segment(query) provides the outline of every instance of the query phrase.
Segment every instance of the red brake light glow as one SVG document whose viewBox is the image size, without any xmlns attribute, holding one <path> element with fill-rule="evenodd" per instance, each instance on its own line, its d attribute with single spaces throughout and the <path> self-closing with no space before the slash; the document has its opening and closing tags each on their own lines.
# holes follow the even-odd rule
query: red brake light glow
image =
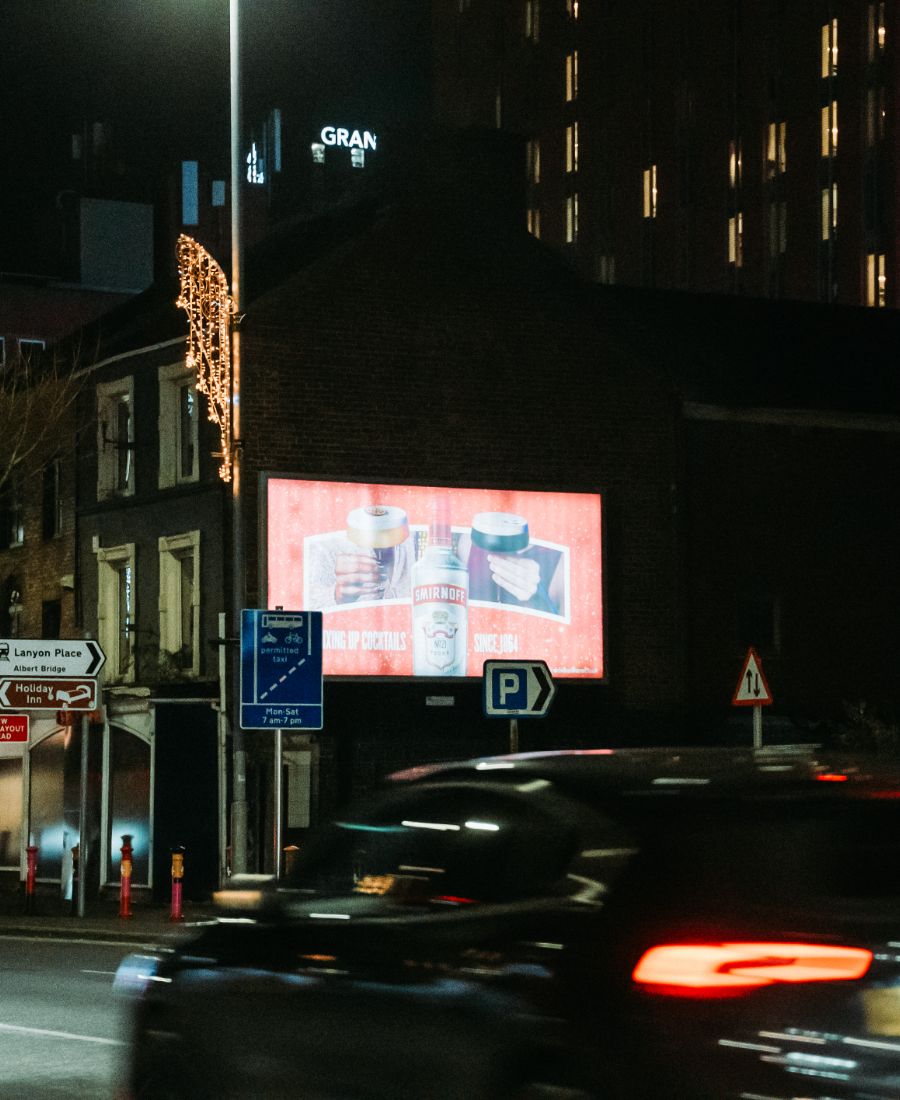
<svg viewBox="0 0 900 1100">
<path fill-rule="evenodd" d="M 816 780 L 820 782 L 847 782 L 849 778 L 847 774 L 841 773 L 820 773 L 816 775 Z"/>
<path fill-rule="evenodd" d="M 801 943 L 767 942 L 730 942 L 711 944 L 675 944 L 655 946 L 643 954 L 631 976 L 638 985 L 655 987 L 654 991 L 674 995 L 717 995 L 737 994 L 772 984 L 859 979 L 869 970 L 873 953 L 859 948 Z"/>
</svg>

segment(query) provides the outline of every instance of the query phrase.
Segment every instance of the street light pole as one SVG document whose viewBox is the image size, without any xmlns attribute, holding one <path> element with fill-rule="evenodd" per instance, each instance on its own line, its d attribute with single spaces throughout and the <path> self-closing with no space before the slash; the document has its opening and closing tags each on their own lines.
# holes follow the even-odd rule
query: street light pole
<svg viewBox="0 0 900 1100">
<path fill-rule="evenodd" d="M 240 637 L 241 613 L 245 600 L 245 589 L 241 492 L 242 462 L 240 385 L 241 376 L 240 327 L 242 301 L 243 265 L 241 227 L 241 191 L 242 179 L 241 130 L 240 31 L 240 0 L 230 0 L 229 19 L 230 43 L 230 133 L 231 155 L 231 294 L 234 312 L 234 322 L 231 341 L 232 359 L 232 625 L 232 637 Z M 247 823 L 246 754 L 244 734 L 240 724 L 240 649 L 238 645 L 232 664 L 232 820 L 231 827 L 232 873 L 245 873 L 247 869 Z"/>
</svg>

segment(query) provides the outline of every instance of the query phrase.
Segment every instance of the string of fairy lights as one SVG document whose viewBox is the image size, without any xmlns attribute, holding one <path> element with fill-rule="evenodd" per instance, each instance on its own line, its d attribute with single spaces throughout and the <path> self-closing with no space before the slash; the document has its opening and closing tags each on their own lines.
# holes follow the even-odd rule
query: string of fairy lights
<svg viewBox="0 0 900 1100">
<path fill-rule="evenodd" d="M 234 305 L 224 273 L 212 256 L 198 242 L 183 233 L 177 241 L 177 258 L 180 281 L 180 293 L 176 305 L 187 313 L 189 325 L 186 367 L 196 373 L 196 389 L 207 397 L 209 419 L 218 425 L 221 443 L 219 475 L 226 483 L 232 480 L 233 446 L 231 423 L 231 341 L 230 334 L 234 313 Z"/>
</svg>

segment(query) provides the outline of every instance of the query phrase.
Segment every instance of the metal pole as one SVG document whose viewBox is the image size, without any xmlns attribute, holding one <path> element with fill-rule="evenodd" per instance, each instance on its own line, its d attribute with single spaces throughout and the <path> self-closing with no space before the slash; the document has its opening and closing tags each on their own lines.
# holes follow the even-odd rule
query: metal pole
<svg viewBox="0 0 900 1100">
<path fill-rule="evenodd" d="M 88 805 L 88 765 L 90 720 L 88 714 L 83 714 L 81 720 L 80 800 L 79 809 L 79 850 L 77 896 L 77 917 L 85 917 L 87 867 L 89 850 L 87 821 Z"/>
<path fill-rule="evenodd" d="M 519 741 L 518 718 L 510 718 L 509 743 L 509 753 L 517 753 L 519 750 Z"/>
<path fill-rule="evenodd" d="M 220 643 L 218 649 L 219 698 L 217 717 L 217 767 L 219 864 L 218 883 L 220 888 L 224 885 L 228 872 L 229 863 L 227 851 L 228 845 L 227 758 L 227 680 L 228 658 L 226 642 L 228 618 L 226 612 L 219 612 L 218 617 L 218 634 Z"/>
<path fill-rule="evenodd" d="M 276 879 L 280 878 L 282 870 L 283 790 L 283 730 L 280 728 L 275 731 L 274 754 L 274 781 L 273 785 L 274 807 L 274 871 Z"/>
<path fill-rule="evenodd" d="M 753 743 L 754 749 L 760 749 L 763 747 L 762 724 L 762 707 L 754 705 L 753 708 Z"/>
<path fill-rule="evenodd" d="M 231 292 L 236 316 L 232 334 L 232 607 L 233 635 L 240 636 L 240 618 L 245 599 L 242 508 L 241 503 L 241 443 L 240 391 L 241 369 L 240 342 L 240 312 L 242 304 L 241 191 L 242 176 L 241 139 L 240 23 L 239 16 L 240 0 L 230 0 L 230 128 L 231 150 Z M 245 873 L 247 869 L 247 821 L 246 754 L 244 734 L 240 726 L 239 699 L 240 650 L 236 647 L 232 667 L 232 758 L 233 778 L 232 827 L 232 873 Z"/>
</svg>

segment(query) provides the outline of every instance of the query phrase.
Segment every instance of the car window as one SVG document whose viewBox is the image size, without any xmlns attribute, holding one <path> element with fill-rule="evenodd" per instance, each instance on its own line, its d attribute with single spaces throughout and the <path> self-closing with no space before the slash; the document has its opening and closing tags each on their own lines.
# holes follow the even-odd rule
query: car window
<svg viewBox="0 0 900 1100">
<path fill-rule="evenodd" d="M 646 906 L 646 897 L 653 896 L 655 910 L 729 917 L 764 907 L 812 907 L 877 903 L 898 905 L 900 892 L 900 805 L 893 801 L 785 799 L 765 801 L 710 802 L 664 807 L 632 807 L 632 824 L 639 835 L 640 852 L 629 870 L 627 892 L 637 905 Z"/>
<path fill-rule="evenodd" d="M 575 845 L 573 828 L 535 805 L 529 800 L 465 789 L 443 789 L 395 799 L 372 812 L 336 822 L 313 859 L 301 864 L 293 885 L 320 895 L 339 896 L 350 894 L 380 896 L 401 904 L 469 904 L 515 900 L 555 890 L 562 882 Z"/>
</svg>

